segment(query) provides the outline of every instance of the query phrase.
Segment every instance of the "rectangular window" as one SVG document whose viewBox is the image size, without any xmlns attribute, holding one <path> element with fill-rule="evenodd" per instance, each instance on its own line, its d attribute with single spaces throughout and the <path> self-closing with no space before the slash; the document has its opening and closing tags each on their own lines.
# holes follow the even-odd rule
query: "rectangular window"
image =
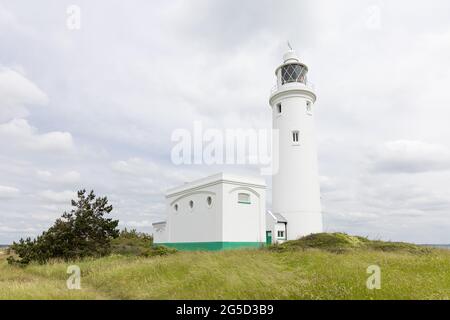
<svg viewBox="0 0 450 320">
<path fill-rule="evenodd" d="M 280 103 L 278 104 L 277 105 L 277 113 L 280 114 L 282 113 L 282 104 Z"/>
<path fill-rule="evenodd" d="M 238 196 L 238 203 L 243 204 L 251 204 L 250 197 L 250 195 L 245 193 L 239 193 Z"/>
<path fill-rule="evenodd" d="M 278 238 L 283 238 L 284 240 L 285 236 L 284 234 L 286 233 L 283 231 L 278 231 L 277 234 Z"/>
<path fill-rule="evenodd" d="M 293 131 L 292 134 L 293 143 L 296 144 L 300 143 L 299 142 L 299 131 Z"/>
</svg>

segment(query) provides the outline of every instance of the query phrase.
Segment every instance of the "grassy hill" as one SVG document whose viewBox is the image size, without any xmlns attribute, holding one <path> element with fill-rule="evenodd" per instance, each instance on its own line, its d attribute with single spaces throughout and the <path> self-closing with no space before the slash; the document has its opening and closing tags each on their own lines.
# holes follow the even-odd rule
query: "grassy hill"
<svg viewBox="0 0 450 320">
<path fill-rule="evenodd" d="M 69 263 L 58 260 L 46 265 L 32 264 L 24 268 L 7 265 L 5 253 L 0 254 L 0 299 L 231 299 L 450 299 L 450 251 L 420 247 L 410 244 L 375 241 L 343 234 L 319 234 L 265 249 L 217 252 L 171 252 L 162 250 L 151 254 L 130 255 L 122 253 L 99 259 L 91 259 Z M 66 289 L 67 267 L 72 263 L 81 267 L 82 276 L 81 281 L 82 290 L 74 291 Z M 381 269 L 381 289 L 371 291 L 366 288 L 366 281 L 369 276 L 366 272 L 369 265 L 378 265 Z"/>
</svg>

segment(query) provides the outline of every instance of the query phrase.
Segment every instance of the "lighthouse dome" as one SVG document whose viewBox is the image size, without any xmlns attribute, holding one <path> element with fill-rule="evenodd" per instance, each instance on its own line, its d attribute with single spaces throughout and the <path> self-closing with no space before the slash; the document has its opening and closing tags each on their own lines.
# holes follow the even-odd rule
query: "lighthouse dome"
<svg viewBox="0 0 450 320">
<path fill-rule="evenodd" d="M 293 50 L 288 50 L 283 56 L 284 63 L 295 62 L 299 62 L 299 59 L 295 51 Z"/>
</svg>

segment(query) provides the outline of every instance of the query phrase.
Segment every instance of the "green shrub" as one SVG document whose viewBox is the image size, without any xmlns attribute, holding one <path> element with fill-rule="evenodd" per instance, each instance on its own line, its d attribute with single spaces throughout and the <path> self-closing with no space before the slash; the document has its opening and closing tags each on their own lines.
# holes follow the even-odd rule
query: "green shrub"
<svg viewBox="0 0 450 320">
<path fill-rule="evenodd" d="M 118 237 L 112 241 L 112 252 L 116 254 L 127 255 L 136 255 L 134 256 L 142 255 L 142 253 L 152 246 L 153 242 L 152 236 L 145 233 L 138 232 L 134 229 L 129 230 L 125 229 L 121 231 Z"/>
<path fill-rule="evenodd" d="M 65 212 L 62 217 L 56 220 L 54 225 L 35 239 L 28 238 L 22 239 L 18 242 L 14 242 L 11 248 L 14 254 L 7 259 L 10 264 L 16 264 L 25 265 L 33 261 L 42 264 L 56 258 L 67 260 L 77 259 L 87 257 L 98 257 L 108 255 L 111 251 L 111 240 L 119 235 L 117 227 L 119 221 L 104 217 L 112 211 L 113 207 L 109 205 L 106 197 L 101 198 L 97 198 L 92 190 L 88 195 L 85 190 L 78 191 L 78 201 L 72 200 L 72 204 L 73 208 L 70 213 Z"/>
<path fill-rule="evenodd" d="M 112 252 L 116 254 L 132 256 L 150 257 L 159 256 L 164 256 L 172 254 L 177 252 L 177 250 L 163 246 L 153 246 L 153 237 L 145 233 L 138 232 L 134 229 L 129 230 L 125 229 L 120 232 L 120 236 L 112 241 Z"/>
<path fill-rule="evenodd" d="M 177 250 L 173 248 L 169 248 L 164 246 L 157 246 L 149 248 L 141 253 L 141 256 L 146 257 L 161 256 L 165 256 L 173 254 L 177 252 Z"/>
</svg>

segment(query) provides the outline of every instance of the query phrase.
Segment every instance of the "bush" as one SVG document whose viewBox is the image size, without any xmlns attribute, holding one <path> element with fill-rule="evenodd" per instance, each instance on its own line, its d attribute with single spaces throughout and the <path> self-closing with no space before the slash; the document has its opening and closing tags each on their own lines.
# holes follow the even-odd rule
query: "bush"
<svg viewBox="0 0 450 320">
<path fill-rule="evenodd" d="M 141 253 L 141 256 L 147 257 L 160 256 L 165 256 L 176 253 L 178 251 L 177 250 L 173 248 L 169 248 L 164 246 L 155 246 L 157 247 L 153 247 L 149 248 Z"/>
<path fill-rule="evenodd" d="M 117 228 L 118 221 L 103 217 L 112 211 L 113 207 L 109 205 L 106 197 L 101 198 L 97 198 L 92 190 L 88 195 L 84 189 L 78 192 L 78 201 L 72 200 L 71 204 L 75 208 L 69 213 L 65 212 L 62 217 L 56 220 L 54 225 L 35 239 L 21 239 L 18 243 L 14 242 L 11 248 L 15 255 L 8 258 L 8 263 L 25 265 L 33 261 L 43 264 L 54 258 L 58 258 L 66 260 L 78 259 L 91 256 L 96 257 L 105 256 L 111 252 L 111 240 L 119 236 L 119 232 Z M 17 255 L 21 259 L 15 259 Z"/>
<path fill-rule="evenodd" d="M 152 236 L 145 233 L 137 232 L 135 229 L 129 230 L 125 229 L 121 231 L 118 237 L 112 241 L 112 252 L 116 254 L 129 255 L 140 255 L 146 250 L 152 246 L 153 242 Z"/>
<path fill-rule="evenodd" d="M 116 254 L 132 256 L 150 257 L 159 256 L 164 256 L 172 254 L 177 252 L 177 250 L 163 246 L 157 246 L 153 247 L 153 237 L 145 233 L 140 233 L 133 229 L 131 230 L 124 229 L 120 233 L 119 237 L 118 237 L 112 241 L 112 252 Z"/>
</svg>

